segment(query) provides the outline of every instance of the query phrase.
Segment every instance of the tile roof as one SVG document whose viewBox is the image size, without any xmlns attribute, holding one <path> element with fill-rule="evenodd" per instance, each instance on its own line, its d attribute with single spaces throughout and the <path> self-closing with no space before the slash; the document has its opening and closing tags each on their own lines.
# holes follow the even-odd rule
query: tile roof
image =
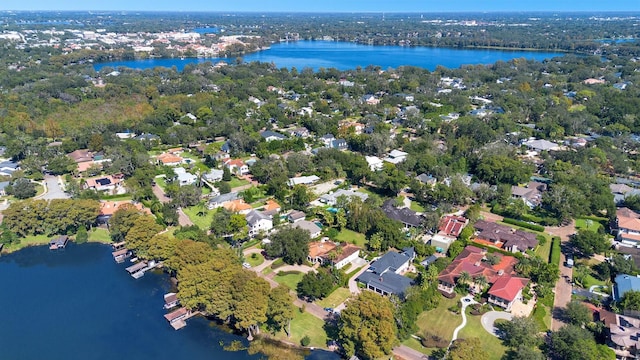
<svg viewBox="0 0 640 360">
<path fill-rule="evenodd" d="M 443 282 L 450 284 L 456 284 L 457 279 L 464 270 L 473 277 L 482 275 L 486 277 L 489 283 L 494 283 L 501 274 L 506 275 L 510 275 L 514 274 L 514 267 L 517 262 L 516 258 L 499 254 L 493 254 L 500 258 L 500 262 L 495 265 L 491 265 L 488 261 L 483 261 L 486 251 L 474 246 L 467 246 L 453 261 L 453 262 L 439 274 L 438 279 Z"/>
<path fill-rule="evenodd" d="M 443 217 L 440 221 L 439 225 L 438 230 L 446 235 L 449 235 L 454 237 L 458 237 L 463 229 L 468 223 L 468 219 L 461 216 L 449 215 Z"/>
<path fill-rule="evenodd" d="M 230 201 L 229 201 L 224 204 L 223 205 L 224 208 L 232 212 L 239 212 L 248 210 L 252 209 L 251 205 L 245 203 L 243 199 L 238 199 Z"/>
<path fill-rule="evenodd" d="M 333 250 L 337 248 L 336 244 L 330 241 L 322 241 L 318 242 L 313 242 L 309 243 L 309 257 L 313 259 L 313 258 L 322 257 L 326 255 Z"/>
<path fill-rule="evenodd" d="M 524 278 L 508 276 L 499 277 L 493 284 L 489 290 L 489 294 L 509 302 L 513 301 L 521 290 L 528 284 L 529 280 Z"/>
</svg>

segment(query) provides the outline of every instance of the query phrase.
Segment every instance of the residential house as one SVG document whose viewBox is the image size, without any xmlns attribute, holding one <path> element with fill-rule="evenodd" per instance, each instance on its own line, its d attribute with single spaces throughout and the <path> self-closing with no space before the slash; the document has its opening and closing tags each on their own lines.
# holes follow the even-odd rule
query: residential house
<svg viewBox="0 0 640 360">
<path fill-rule="evenodd" d="M 610 190 L 614 197 L 614 201 L 616 205 L 623 204 L 627 196 L 633 195 L 637 195 L 637 190 L 631 187 L 626 184 L 621 183 L 609 184 Z"/>
<path fill-rule="evenodd" d="M 508 226 L 501 225 L 496 223 L 479 220 L 473 225 L 476 230 L 474 241 L 483 244 L 505 249 L 506 250 L 512 252 L 519 252 L 523 253 L 527 250 L 532 250 L 538 245 L 538 241 L 534 233 L 526 232 L 521 230 L 517 230 Z"/>
<path fill-rule="evenodd" d="M 117 190 L 124 190 L 122 184 L 124 177 L 121 173 L 117 175 L 109 175 L 90 178 L 86 179 L 83 185 L 83 189 L 88 189 L 98 191 L 121 192 Z"/>
<path fill-rule="evenodd" d="M 364 129 L 365 129 L 365 125 L 361 123 L 353 121 L 348 120 L 344 120 L 339 123 L 339 129 L 341 133 L 348 133 L 352 128 L 353 130 L 353 134 L 358 135 L 362 134 Z"/>
<path fill-rule="evenodd" d="M 173 153 L 167 152 L 161 154 L 156 156 L 156 162 L 160 165 L 172 166 L 177 166 L 183 163 L 184 159 L 181 157 Z"/>
<path fill-rule="evenodd" d="M 482 276 L 488 284 L 493 284 L 501 277 L 515 275 L 514 268 L 518 260 L 514 257 L 498 254 L 493 254 L 499 259 L 498 262 L 493 264 L 486 259 L 486 250 L 473 246 L 467 246 L 463 250 L 438 276 L 438 289 L 446 296 L 450 296 L 454 294 L 455 287 L 461 274 L 466 271 L 470 278 L 472 292 L 478 292 L 482 290 L 476 285 L 474 280 Z"/>
<path fill-rule="evenodd" d="M 288 183 L 288 185 L 292 187 L 296 185 L 310 185 L 315 183 L 321 179 L 317 176 L 313 175 L 311 176 L 304 176 L 289 178 Z"/>
<path fill-rule="evenodd" d="M 203 177 L 206 181 L 213 183 L 217 182 L 222 181 L 223 176 L 224 172 L 223 170 L 215 169 L 211 169 L 208 173 L 204 174 Z"/>
<path fill-rule="evenodd" d="M 266 233 L 273 228 L 273 222 L 271 216 L 268 215 L 260 211 L 255 210 L 251 210 L 245 217 L 249 228 L 248 236 L 253 237 L 260 233 Z"/>
<path fill-rule="evenodd" d="M 228 159 L 224 161 L 223 165 L 227 168 L 228 168 L 230 172 L 235 174 L 239 176 L 243 176 L 248 174 L 249 173 L 249 169 L 248 165 L 245 164 L 243 160 L 239 159 Z"/>
<path fill-rule="evenodd" d="M 113 216 L 115 212 L 124 206 L 130 206 L 136 209 L 140 212 L 149 215 L 153 215 L 150 209 L 145 207 L 141 203 L 129 201 L 100 201 L 100 207 L 99 214 L 97 217 L 96 222 L 99 224 L 108 224 L 109 219 Z"/>
<path fill-rule="evenodd" d="M 365 272 L 358 276 L 356 280 L 364 284 L 367 289 L 382 295 L 396 295 L 403 298 L 406 291 L 411 285 L 413 281 L 409 278 L 401 275 L 409 269 L 411 262 L 416 257 L 413 248 L 406 248 L 400 253 L 392 251 L 388 252 L 378 259 L 373 262 Z"/>
<path fill-rule="evenodd" d="M 609 340 L 607 345 L 613 349 L 617 359 L 624 360 L 634 360 L 640 358 L 640 320 L 635 318 L 614 313 L 603 309 L 599 309 L 598 314 L 599 320 L 603 322 L 608 331 Z"/>
<path fill-rule="evenodd" d="M 294 223 L 305 219 L 306 218 L 306 214 L 305 213 L 301 211 L 293 210 L 287 216 L 288 221 L 292 223 Z"/>
<path fill-rule="evenodd" d="M 640 277 L 626 274 L 619 274 L 614 278 L 615 285 L 613 288 L 613 297 L 615 301 L 619 301 L 623 298 L 624 294 L 630 291 L 640 291 Z"/>
<path fill-rule="evenodd" d="M 319 201 L 328 205 L 333 206 L 337 204 L 337 199 L 343 196 L 349 199 L 353 197 L 359 197 L 363 202 L 368 198 L 368 194 L 356 191 L 349 189 L 347 190 L 343 189 L 338 190 L 338 191 L 327 194 L 322 195 L 319 199 Z"/>
<path fill-rule="evenodd" d="M 208 201 L 207 206 L 209 210 L 212 210 L 216 208 L 221 207 L 226 203 L 235 200 L 239 198 L 239 194 L 236 192 L 230 192 L 232 193 L 222 194 L 220 195 L 212 198 Z"/>
<path fill-rule="evenodd" d="M 159 143 L 161 139 L 159 136 L 152 134 L 146 133 L 144 133 L 140 135 L 136 137 L 135 136 L 135 140 L 150 142 L 157 142 Z"/>
<path fill-rule="evenodd" d="M 287 138 L 285 135 L 275 132 L 267 130 L 268 131 L 263 131 L 259 134 L 268 142 L 273 141 L 285 140 Z"/>
<path fill-rule="evenodd" d="M 438 231 L 429 241 L 430 245 L 435 247 L 437 252 L 442 253 L 446 252 L 451 244 L 457 239 L 464 227 L 468 224 L 469 220 L 461 216 L 451 215 L 447 215 L 441 219 L 438 227 Z"/>
<path fill-rule="evenodd" d="M 335 149 L 343 151 L 348 149 L 348 145 L 346 140 L 344 139 L 336 139 L 332 141 L 330 146 L 328 147 Z"/>
<path fill-rule="evenodd" d="M 542 139 L 531 139 L 522 143 L 529 149 L 537 152 L 548 151 L 557 151 L 561 149 L 560 145 L 550 141 Z"/>
<path fill-rule="evenodd" d="M 361 103 L 363 103 L 369 105 L 376 105 L 380 103 L 380 99 L 376 98 L 375 96 L 371 94 L 368 94 L 361 97 Z"/>
<path fill-rule="evenodd" d="M 340 248 L 337 252 L 337 257 L 332 260 L 333 265 L 335 268 L 340 269 L 357 259 L 359 257 L 361 248 L 355 245 L 351 244 L 346 244 Z"/>
<path fill-rule="evenodd" d="M 115 134 L 120 140 L 131 139 L 136 137 L 136 134 L 130 130 L 126 130 L 123 132 L 119 132 Z"/>
<path fill-rule="evenodd" d="M 378 171 L 383 169 L 383 160 L 376 156 L 365 156 L 365 160 L 366 160 L 371 171 Z"/>
<path fill-rule="evenodd" d="M 421 227 L 423 222 L 424 218 L 416 212 L 408 208 L 398 208 L 394 205 L 395 199 L 390 199 L 385 201 L 382 207 L 383 212 L 391 219 L 396 220 L 402 223 L 405 229 L 416 228 Z"/>
<path fill-rule="evenodd" d="M 435 255 L 431 255 L 424 260 L 419 263 L 426 268 L 436 262 L 439 257 Z"/>
<path fill-rule="evenodd" d="M 316 223 L 306 220 L 298 220 L 300 221 L 295 221 L 291 226 L 293 227 L 300 228 L 309 232 L 311 240 L 312 239 L 316 238 L 321 235 L 321 230 L 322 230 Z"/>
<path fill-rule="evenodd" d="M 541 204 L 542 198 L 543 193 L 547 190 L 547 184 L 533 181 L 530 181 L 525 187 L 515 186 L 511 186 L 511 194 L 513 198 L 520 199 L 525 202 L 528 207 L 533 209 Z"/>
<path fill-rule="evenodd" d="M 273 216 L 278 214 L 281 210 L 281 206 L 275 201 L 272 199 L 268 199 L 262 209 L 263 213 L 264 213 L 273 217 Z"/>
<path fill-rule="evenodd" d="M 57 237 L 51 240 L 50 239 L 49 246 L 50 250 L 55 250 L 65 248 L 68 243 L 69 239 L 70 238 L 66 235 L 61 235 Z"/>
<path fill-rule="evenodd" d="M 394 164 L 398 164 L 406 160 L 408 154 L 405 152 L 398 150 L 395 149 L 390 152 L 389 152 L 388 156 L 384 158 L 384 161 Z"/>
<path fill-rule="evenodd" d="M 0 162 L 0 175 L 3 176 L 12 176 L 15 171 L 19 168 L 19 164 L 16 162 L 10 160 L 7 160 Z"/>
<path fill-rule="evenodd" d="M 324 264 L 329 258 L 329 253 L 334 250 L 339 246 L 331 241 L 322 240 L 322 241 L 313 242 L 309 243 L 309 253 L 306 259 L 313 264 L 319 263 L 320 264 Z"/>
<path fill-rule="evenodd" d="M 97 166 L 101 167 L 103 162 L 110 161 L 110 159 L 105 159 L 103 154 L 99 153 L 93 153 L 86 149 L 78 149 L 66 155 L 70 158 L 77 164 L 77 172 L 84 172 L 93 166 Z M 0 164 L 0 170 L 2 170 L 2 164 Z"/>
<path fill-rule="evenodd" d="M 192 174 L 187 172 L 185 168 L 179 167 L 178 167 L 173 169 L 173 170 L 176 175 L 176 182 L 181 186 L 191 185 L 195 184 L 198 178 L 198 176 Z"/>
<path fill-rule="evenodd" d="M 303 138 L 306 138 L 310 136 L 310 134 L 309 130 L 305 127 L 300 127 L 290 130 L 291 137 L 292 136 Z"/>
<path fill-rule="evenodd" d="M 522 301 L 522 292 L 525 287 L 529 283 L 529 279 L 506 275 L 498 278 L 491 287 L 488 292 L 488 303 L 501 307 L 506 311 L 510 311 L 512 306 L 516 300 Z"/>
<path fill-rule="evenodd" d="M 425 185 L 433 186 L 437 183 L 437 179 L 434 176 L 425 174 L 426 173 L 423 173 L 415 177 L 416 181 L 417 180 L 421 183 Z"/>
<path fill-rule="evenodd" d="M 612 227 L 612 229 L 616 235 L 616 240 L 628 245 L 636 246 L 640 244 L 640 214 L 637 213 L 627 208 L 621 208 L 616 211 L 616 220 Z"/>
<path fill-rule="evenodd" d="M 252 209 L 251 205 L 247 204 L 243 199 L 236 199 L 227 202 L 222 205 L 225 209 L 233 213 L 237 213 L 245 215 L 247 215 Z"/>
<path fill-rule="evenodd" d="M 326 134 L 319 138 L 319 140 L 324 144 L 324 146 L 328 148 L 331 147 L 332 144 L 334 140 L 336 140 L 335 136 L 332 134 Z"/>
</svg>

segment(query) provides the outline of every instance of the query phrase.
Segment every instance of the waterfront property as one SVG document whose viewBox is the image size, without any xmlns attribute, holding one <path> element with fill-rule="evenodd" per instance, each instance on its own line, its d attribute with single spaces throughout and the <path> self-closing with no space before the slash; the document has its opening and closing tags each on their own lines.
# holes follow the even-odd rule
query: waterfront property
<svg viewBox="0 0 640 360">
<path fill-rule="evenodd" d="M 142 261 L 135 264 L 126 268 L 126 270 L 133 278 L 137 279 L 144 276 L 145 272 L 154 268 L 160 265 L 162 263 L 157 263 L 156 261 L 152 260 L 148 262 L 146 261 Z"/>
<path fill-rule="evenodd" d="M 164 305 L 164 309 L 170 309 L 176 306 L 180 303 L 177 297 L 176 293 L 166 293 L 168 294 L 164 294 L 164 299 L 165 303 Z"/>
<path fill-rule="evenodd" d="M 164 315 L 165 318 L 176 331 L 186 326 L 186 322 L 185 320 L 189 318 L 191 314 L 191 311 L 183 307 L 180 308 L 169 313 Z"/>
<path fill-rule="evenodd" d="M 127 258 L 131 257 L 132 253 L 131 251 L 125 248 L 122 248 L 111 253 L 116 263 L 123 263 Z"/>
<path fill-rule="evenodd" d="M 49 249 L 52 250 L 62 249 L 66 247 L 68 243 L 69 239 L 69 237 L 65 235 L 61 235 L 56 238 L 52 239 L 49 243 Z"/>
</svg>

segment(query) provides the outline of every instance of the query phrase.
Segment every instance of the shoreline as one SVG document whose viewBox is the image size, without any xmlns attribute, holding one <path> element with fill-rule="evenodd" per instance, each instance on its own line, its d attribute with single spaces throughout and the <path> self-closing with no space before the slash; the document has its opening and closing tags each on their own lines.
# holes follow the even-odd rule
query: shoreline
<svg viewBox="0 0 640 360">
<path fill-rule="evenodd" d="M 40 239 L 44 235 L 38 235 L 26 238 L 27 242 L 24 242 L 25 238 L 20 238 L 21 242 L 16 245 L 5 245 L 0 252 L 0 255 L 7 255 L 24 249 L 29 247 L 38 246 L 45 246 L 49 244 L 50 239 L 56 235 L 47 236 Z M 106 245 L 110 245 L 112 243 L 111 239 L 91 239 L 91 235 L 94 231 L 88 231 L 89 237 L 86 243 L 98 243 Z M 76 243 L 74 239 L 70 239 L 70 242 L 74 243 L 74 245 L 82 245 Z"/>
</svg>

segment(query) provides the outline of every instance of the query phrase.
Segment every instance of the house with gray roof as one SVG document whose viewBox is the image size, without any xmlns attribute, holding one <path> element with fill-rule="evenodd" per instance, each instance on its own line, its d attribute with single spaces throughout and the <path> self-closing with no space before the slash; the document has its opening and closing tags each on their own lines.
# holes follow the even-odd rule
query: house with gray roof
<svg viewBox="0 0 640 360">
<path fill-rule="evenodd" d="M 219 169 L 211 169 L 208 173 L 204 174 L 203 177 L 206 181 L 213 183 L 215 182 L 222 181 L 224 171 Z"/>
<path fill-rule="evenodd" d="M 394 199 L 389 199 L 383 204 L 382 209 L 388 218 L 398 221 L 402 223 L 405 229 L 421 227 L 424 218 L 416 212 L 408 208 L 398 208 L 394 206 Z"/>
<path fill-rule="evenodd" d="M 368 194 L 356 191 L 350 189 L 348 190 L 341 189 L 335 192 L 323 195 L 319 199 L 320 202 L 333 206 L 337 204 L 337 199 L 343 196 L 349 199 L 353 197 L 359 197 L 363 202 L 368 198 Z"/>
<path fill-rule="evenodd" d="M 209 210 L 213 210 L 214 209 L 223 206 L 225 202 L 226 203 L 235 200 L 239 199 L 239 193 L 235 192 L 231 192 L 231 193 L 224 194 L 211 198 L 208 202 L 207 206 Z"/>
<path fill-rule="evenodd" d="M 268 130 L 264 131 L 259 134 L 268 142 L 273 141 L 283 140 L 287 138 L 285 135 L 275 132 Z"/>
<path fill-rule="evenodd" d="M 402 298 L 406 291 L 412 284 L 412 279 L 401 275 L 408 270 L 411 262 L 415 257 L 415 252 L 413 248 L 406 248 L 401 252 L 390 251 L 372 263 L 367 271 L 361 274 L 356 280 L 364 284 L 370 290 L 382 295 L 396 295 Z"/>
<path fill-rule="evenodd" d="M 320 236 L 322 230 L 316 223 L 306 220 L 301 220 L 294 222 L 291 226 L 296 228 L 300 228 L 309 232 L 311 239 L 315 238 L 319 236 Z"/>
<path fill-rule="evenodd" d="M 260 211 L 252 210 L 245 216 L 249 230 L 248 234 L 251 238 L 255 236 L 261 232 L 266 233 L 273 228 L 273 224 L 272 217 Z"/>
</svg>

